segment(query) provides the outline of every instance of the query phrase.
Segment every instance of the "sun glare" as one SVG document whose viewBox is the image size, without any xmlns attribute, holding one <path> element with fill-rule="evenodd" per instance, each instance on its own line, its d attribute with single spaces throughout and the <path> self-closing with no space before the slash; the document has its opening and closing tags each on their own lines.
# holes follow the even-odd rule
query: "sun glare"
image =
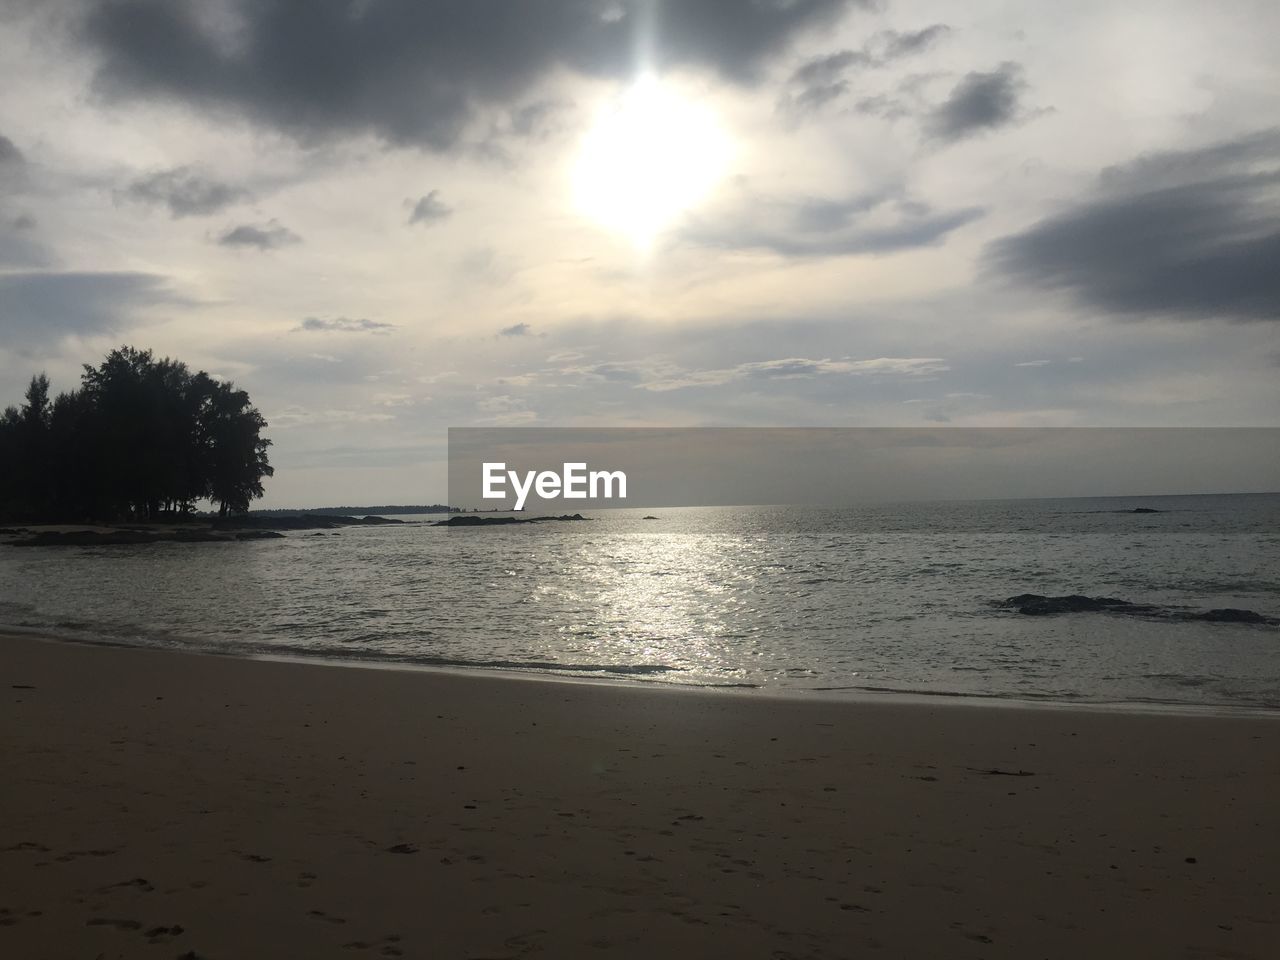
<svg viewBox="0 0 1280 960">
<path fill-rule="evenodd" d="M 706 196 L 723 173 L 730 154 L 730 143 L 711 108 L 685 98 L 651 77 L 642 78 L 602 112 L 584 140 L 572 176 L 577 209 L 603 226 L 627 234 L 638 247 L 646 248 L 660 231 Z"/>
</svg>

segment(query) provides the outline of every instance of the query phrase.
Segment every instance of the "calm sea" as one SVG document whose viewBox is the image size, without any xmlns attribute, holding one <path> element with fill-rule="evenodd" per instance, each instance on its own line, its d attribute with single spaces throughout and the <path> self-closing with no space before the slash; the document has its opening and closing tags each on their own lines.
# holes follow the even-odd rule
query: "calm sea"
<svg viewBox="0 0 1280 960">
<path fill-rule="evenodd" d="M 876 505 L 859 507 L 750 507 L 599 511 L 593 521 L 470 529 L 435 528 L 432 517 L 405 517 L 406 525 L 344 528 L 339 534 L 290 533 L 285 539 L 242 543 L 80 548 L 0 548 L 0 625 L 40 629 L 83 640 L 257 655 L 311 657 L 456 668 L 497 669 L 675 684 L 755 687 L 793 693 L 890 691 L 1032 700 L 1280 709 L 1280 627 L 1179 621 L 1175 614 L 1232 606 L 1280 618 L 1280 494 Z M 1105 595 L 1159 606 L 1168 617 L 1085 613 L 1033 618 L 993 606 L 993 602 L 1019 593 Z"/>
</svg>

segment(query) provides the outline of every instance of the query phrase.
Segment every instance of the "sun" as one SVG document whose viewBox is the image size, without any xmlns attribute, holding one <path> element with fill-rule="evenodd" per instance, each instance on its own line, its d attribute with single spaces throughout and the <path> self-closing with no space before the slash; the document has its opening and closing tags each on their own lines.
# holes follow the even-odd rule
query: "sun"
<svg viewBox="0 0 1280 960">
<path fill-rule="evenodd" d="M 627 235 L 640 248 L 647 248 L 663 229 L 704 198 L 724 174 L 730 155 L 730 142 L 711 107 L 684 97 L 652 76 L 643 77 L 603 110 L 584 139 L 573 170 L 573 187 L 577 210 L 604 226 Z"/>
</svg>

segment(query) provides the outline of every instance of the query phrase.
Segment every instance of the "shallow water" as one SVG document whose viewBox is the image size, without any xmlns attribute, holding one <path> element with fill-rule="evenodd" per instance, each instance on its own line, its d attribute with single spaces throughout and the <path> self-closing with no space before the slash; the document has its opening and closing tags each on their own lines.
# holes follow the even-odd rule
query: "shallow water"
<svg viewBox="0 0 1280 960">
<path fill-rule="evenodd" d="M 992 606 L 992 602 L 1019 593 L 1103 595 L 1156 604 L 1173 612 L 1235 607 L 1280 617 L 1280 495 L 882 505 L 844 508 L 770 507 L 600 511 L 592 522 L 447 530 L 418 515 L 402 526 L 354 527 L 319 537 L 305 531 L 269 541 L 78 548 L 0 548 L 0 623 L 106 642 L 195 648 L 237 654 L 300 655 L 456 667 L 497 668 L 685 684 L 757 686 L 783 691 L 882 690 L 1095 703 L 1147 703 L 1280 709 L 1280 628 L 1093 613 L 1031 618 Z M 1138 505 L 1162 512 L 1133 514 Z"/>
</svg>

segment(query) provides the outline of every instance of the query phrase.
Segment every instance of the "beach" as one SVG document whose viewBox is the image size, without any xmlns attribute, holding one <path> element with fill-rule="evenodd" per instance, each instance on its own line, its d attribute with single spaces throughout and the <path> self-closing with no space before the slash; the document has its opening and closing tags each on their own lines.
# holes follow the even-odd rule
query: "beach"
<svg viewBox="0 0 1280 960">
<path fill-rule="evenodd" d="M 825 698 L 441 672 L 356 668 L 63 643 L 15 634 L 0 637 L 0 737 L 5 763 L 0 798 L 0 956 L 23 958 L 449 957 L 482 960 L 523 957 L 1273 957 L 1280 938 L 1280 723 L 1269 717 L 1020 707 L 946 698 Z"/>
</svg>

